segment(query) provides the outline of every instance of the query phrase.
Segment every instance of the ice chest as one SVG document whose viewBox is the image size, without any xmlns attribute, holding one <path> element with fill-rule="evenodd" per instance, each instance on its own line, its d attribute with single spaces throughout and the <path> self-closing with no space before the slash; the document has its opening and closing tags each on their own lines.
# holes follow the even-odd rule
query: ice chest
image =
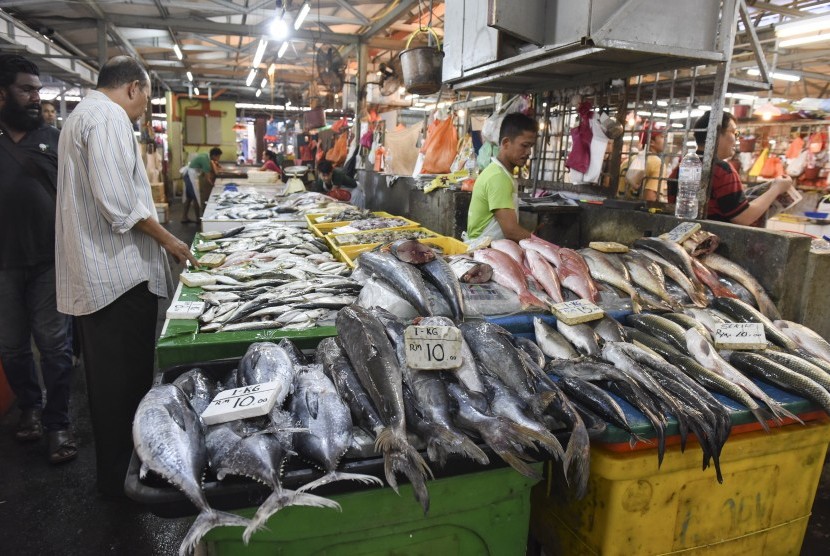
<svg viewBox="0 0 830 556">
<path fill-rule="evenodd" d="M 701 472 L 702 452 L 696 442 L 690 442 L 685 453 L 680 453 L 678 445 L 667 448 L 663 465 L 658 471 L 655 450 L 619 453 L 592 446 L 590 479 L 587 494 L 582 501 L 570 501 L 554 490 L 549 497 L 547 484 L 536 485 L 531 496 L 531 532 L 549 554 L 653 555 L 670 553 L 720 555 L 799 555 L 830 438 L 830 424 L 825 421 L 774 428 L 770 434 L 761 431 L 734 435 L 726 442 L 720 459 L 725 482 L 718 484 L 711 469 Z"/>
<path fill-rule="evenodd" d="M 278 512 L 267 524 L 268 529 L 255 533 L 248 546 L 243 546 L 239 528 L 220 528 L 212 530 L 204 538 L 208 554 L 217 556 L 330 555 L 380 555 L 397 554 L 435 556 L 442 554 L 509 555 L 524 556 L 526 548 L 530 503 L 530 488 L 535 481 L 522 476 L 511 468 L 500 468 L 428 481 L 431 504 L 426 517 L 414 498 L 409 484 L 400 484 L 400 497 L 388 487 L 357 491 L 330 497 L 340 503 L 343 512 L 318 508 L 290 507 Z M 238 513 L 249 518 L 255 512 L 253 508 Z"/>
</svg>

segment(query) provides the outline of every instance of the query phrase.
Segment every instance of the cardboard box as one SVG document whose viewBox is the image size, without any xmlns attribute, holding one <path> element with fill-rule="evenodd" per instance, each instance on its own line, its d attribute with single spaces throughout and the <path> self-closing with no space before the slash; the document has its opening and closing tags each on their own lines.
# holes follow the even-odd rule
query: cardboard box
<svg viewBox="0 0 830 556">
<path fill-rule="evenodd" d="M 160 203 L 156 202 L 155 205 L 158 217 L 159 223 L 164 224 L 168 223 L 169 215 L 169 207 L 168 203 Z"/>
<path fill-rule="evenodd" d="M 167 199 L 163 182 L 158 182 L 154 183 L 151 183 L 151 187 L 152 195 L 154 203 L 166 203 Z"/>
</svg>

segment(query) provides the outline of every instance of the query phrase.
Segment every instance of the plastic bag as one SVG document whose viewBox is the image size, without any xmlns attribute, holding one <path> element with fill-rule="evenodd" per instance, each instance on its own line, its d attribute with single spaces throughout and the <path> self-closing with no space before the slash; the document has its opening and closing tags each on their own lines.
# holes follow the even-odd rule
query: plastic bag
<svg viewBox="0 0 830 556">
<path fill-rule="evenodd" d="M 792 177 L 798 177 L 804 172 L 807 162 L 807 151 L 802 150 L 794 158 L 787 158 L 786 165 L 786 174 Z"/>
<path fill-rule="evenodd" d="M 579 117 L 579 125 L 570 130 L 573 145 L 571 150 L 567 157 L 565 166 L 570 169 L 578 172 L 585 173 L 588 171 L 590 165 L 591 149 L 591 143 L 593 136 L 591 125 L 592 116 L 591 111 L 593 107 L 590 101 L 583 101 L 579 106 L 577 110 Z"/>
<path fill-rule="evenodd" d="M 326 160 L 330 161 L 335 166 L 341 166 L 345 162 L 348 148 L 348 133 L 344 132 L 336 138 L 334 145 L 325 155 Z"/>
<path fill-rule="evenodd" d="M 761 169 L 760 176 L 766 178 L 777 178 L 784 175 L 784 168 L 781 159 L 777 156 L 769 156 Z"/>
<path fill-rule="evenodd" d="M 458 141 L 452 115 L 444 120 L 434 120 L 429 126 L 424 144 L 421 151 L 424 155 L 421 173 L 432 174 L 441 174 L 450 173 L 450 168 L 455 157 Z"/>
<path fill-rule="evenodd" d="M 481 132 L 483 140 L 493 143 L 498 145 L 501 125 L 505 116 L 511 113 L 521 112 L 528 108 L 528 101 L 523 95 L 516 95 L 510 99 L 485 120 Z"/>
<path fill-rule="evenodd" d="M 331 197 L 340 201 L 347 202 L 351 200 L 351 193 L 347 190 L 343 188 L 334 188 L 326 194 Z"/>
<path fill-rule="evenodd" d="M 646 151 L 644 150 L 636 154 L 636 156 L 631 160 L 625 175 L 625 181 L 630 187 L 632 192 L 638 191 L 645 177 L 646 171 Z"/>
<path fill-rule="evenodd" d="M 769 153 L 769 149 L 765 147 L 751 168 L 748 173 L 749 176 L 756 177 L 760 176 L 761 172 L 768 157 Z"/>
<path fill-rule="evenodd" d="M 416 146 L 421 132 L 422 123 L 418 123 L 398 131 L 390 131 L 386 133 L 385 142 L 385 147 L 387 151 L 387 159 L 385 167 L 385 171 L 391 174 L 405 176 L 412 175 L 418 156 L 418 150 Z M 391 161 L 388 159 L 391 154 Z"/>
<path fill-rule="evenodd" d="M 450 167 L 451 173 L 465 168 L 466 164 L 469 159 L 475 159 L 475 154 L 473 150 L 472 138 L 469 134 L 462 139 L 457 154 Z"/>
</svg>

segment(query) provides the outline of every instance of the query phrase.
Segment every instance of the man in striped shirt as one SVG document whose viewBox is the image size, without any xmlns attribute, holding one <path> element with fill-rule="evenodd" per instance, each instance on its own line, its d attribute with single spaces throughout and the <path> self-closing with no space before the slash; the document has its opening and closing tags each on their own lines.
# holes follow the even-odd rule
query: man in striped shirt
<svg viewBox="0 0 830 556">
<path fill-rule="evenodd" d="M 96 451 L 98 489 L 104 496 L 123 497 L 123 484 L 132 449 L 131 425 L 138 403 L 152 385 L 158 298 L 168 296 L 170 271 L 165 251 L 180 263 L 187 261 L 197 264 L 187 245 L 173 236 L 159 224 L 146 171 L 134 135 L 133 123 L 145 112 L 151 87 L 146 71 L 130 56 L 118 56 L 108 61 L 100 70 L 97 86 L 78 105 L 65 122 L 59 143 L 56 236 L 57 303 L 60 312 L 78 317 Z"/>
</svg>

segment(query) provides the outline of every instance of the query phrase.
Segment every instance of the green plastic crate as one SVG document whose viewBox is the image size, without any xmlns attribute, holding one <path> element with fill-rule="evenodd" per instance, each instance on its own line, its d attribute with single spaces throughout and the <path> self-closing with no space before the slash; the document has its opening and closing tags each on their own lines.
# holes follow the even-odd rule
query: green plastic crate
<svg viewBox="0 0 830 556">
<path fill-rule="evenodd" d="M 400 496 L 387 487 L 364 490 L 330 497 L 341 504 L 342 513 L 327 509 L 300 507 L 290 507 L 280 511 L 267 522 L 268 529 L 255 533 L 247 547 L 241 542 L 241 528 L 229 527 L 214 529 L 204 537 L 209 555 L 226 556 L 380 555 L 435 556 L 447 554 L 458 555 L 473 555 L 524 556 L 527 544 L 530 510 L 530 490 L 535 481 L 519 474 L 511 468 L 501 468 L 428 481 L 431 505 L 426 517 L 414 498 L 409 484 L 400 485 Z M 255 508 L 238 513 L 248 517 L 252 516 Z"/>
</svg>

